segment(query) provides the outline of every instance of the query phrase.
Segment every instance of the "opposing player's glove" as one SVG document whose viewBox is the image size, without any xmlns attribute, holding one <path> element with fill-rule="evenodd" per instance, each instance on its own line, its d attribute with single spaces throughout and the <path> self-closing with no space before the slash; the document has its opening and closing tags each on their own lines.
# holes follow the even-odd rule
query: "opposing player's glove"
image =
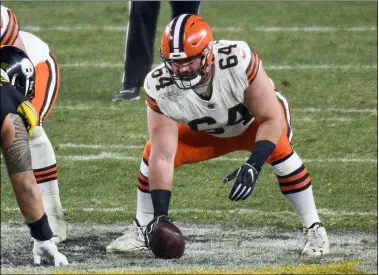
<svg viewBox="0 0 379 275">
<path fill-rule="evenodd" d="M 145 234 L 145 242 L 146 246 L 150 249 L 150 246 L 149 246 L 151 239 L 151 235 L 153 231 L 154 227 L 157 223 L 164 222 L 174 223 L 174 221 L 170 218 L 168 216 L 162 215 L 157 217 L 156 217 L 151 221 L 149 223 L 146 227 Z"/>
<path fill-rule="evenodd" d="M 229 195 L 229 199 L 233 201 L 243 200 L 247 198 L 252 192 L 257 179 L 259 174 L 257 170 L 251 165 L 245 162 L 241 167 L 237 169 L 229 175 L 223 180 L 224 183 L 228 182 L 235 178 L 236 179 L 230 191 Z"/>
<path fill-rule="evenodd" d="M 34 261 L 35 264 L 40 264 L 41 262 L 41 256 L 46 257 L 46 258 L 50 264 L 54 264 L 55 267 L 66 265 L 68 265 L 68 261 L 65 255 L 64 255 L 59 252 L 57 247 L 54 242 L 50 239 L 45 241 L 34 240 L 34 245 L 33 249 Z"/>
<path fill-rule="evenodd" d="M 31 103 L 28 101 L 23 101 L 18 107 L 17 112 L 21 115 L 24 120 L 26 128 L 28 132 L 28 135 L 31 136 L 35 127 L 37 123 L 37 117 L 36 112 L 33 107 Z"/>
</svg>

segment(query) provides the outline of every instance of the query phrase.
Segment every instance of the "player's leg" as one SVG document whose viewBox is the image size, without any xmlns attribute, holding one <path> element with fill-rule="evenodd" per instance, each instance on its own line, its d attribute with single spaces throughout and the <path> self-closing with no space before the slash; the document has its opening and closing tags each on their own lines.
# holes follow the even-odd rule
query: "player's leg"
<svg viewBox="0 0 379 275">
<path fill-rule="evenodd" d="M 252 124 L 244 134 L 236 137 L 228 138 L 218 138 L 204 132 L 194 131 L 187 126 L 179 122 L 179 130 L 178 145 L 174 165 L 176 168 L 184 164 L 194 163 L 208 160 L 239 150 L 249 150 L 253 147 L 255 134 L 257 126 L 256 124 Z M 137 208 L 136 217 L 142 226 L 146 225 L 152 220 L 154 212 L 149 189 L 149 167 L 148 162 L 150 154 L 150 142 L 147 142 L 143 154 L 138 177 L 137 200 Z"/>
<path fill-rule="evenodd" d="M 135 100 L 140 98 L 140 89 L 146 76 L 151 69 L 153 63 L 154 53 L 154 45 L 157 23 L 160 7 L 160 1 L 129 1 L 129 15 L 126 33 L 125 52 L 125 60 L 124 71 L 122 79 L 122 85 L 121 90 L 112 96 L 112 101 L 131 100 Z"/>
<path fill-rule="evenodd" d="M 182 14 L 199 14 L 200 8 L 200 1 L 170 1 L 172 12 L 172 19 Z"/>
<path fill-rule="evenodd" d="M 292 130 L 290 124 L 290 115 L 288 105 L 286 99 L 278 93 L 278 99 L 282 105 L 287 123 L 287 128 L 277 144 L 276 148 L 270 156 L 268 162 L 272 167 L 277 177 L 281 191 L 286 198 L 293 206 L 305 229 L 306 241 L 306 245 L 303 251 L 304 254 L 315 255 L 315 256 L 329 253 L 329 244 L 325 229 L 322 224 L 318 215 L 312 190 L 311 178 L 301 159 L 293 149 L 290 142 L 292 135 Z"/>
<path fill-rule="evenodd" d="M 31 101 L 36 110 L 39 117 L 38 126 L 36 127 L 30 140 L 30 147 L 32 159 L 32 166 L 39 188 L 41 192 L 46 213 L 48 217 L 49 223 L 54 235 L 53 239 L 56 243 L 66 240 L 66 223 L 64 219 L 62 206 L 60 199 L 57 174 L 56 159 L 53 147 L 42 126 L 42 122 L 50 113 L 57 97 L 59 85 L 59 69 L 54 59 L 51 56 L 45 63 L 41 63 L 36 66 L 36 83 L 35 98 Z"/>
<path fill-rule="evenodd" d="M 39 117 L 37 122 L 39 126 L 47 117 L 51 112 L 57 98 L 59 89 L 60 81 L 60 73 L 58 65 L 53 56 L 49 55 L 48 59 L 44 62 L 38 64 L 35 68 L 36 75 L 35 84 L 35 95 L 31 102 L 37 113 Z"/>
<path fill-rule="evenodd" d="M 200 162 L 221 156 L 233 151 L 242 150 L 246 150 L 252 147 L 256 128 L 254 124 L 241 136 L 230 138 L 218 138 L 206 133 L 192 130 L 182 123 L 179 123 L 179 129 L 178 146 L 174 164 L 175 168 L 184 164 Z M 154 218 L 154 210 L 150 193 L 149 182 L 149 159 L 151 147 L 150 140 L 145 146 L 138 176 L 136 217 L 133 222 L 134 228 L 134 232 L 128 232 L 111 243 L 107 248 L 107 252 L 118 251 L 126 251 L 146 249 L 143 232 L 146 225 Z"/>
</svg>

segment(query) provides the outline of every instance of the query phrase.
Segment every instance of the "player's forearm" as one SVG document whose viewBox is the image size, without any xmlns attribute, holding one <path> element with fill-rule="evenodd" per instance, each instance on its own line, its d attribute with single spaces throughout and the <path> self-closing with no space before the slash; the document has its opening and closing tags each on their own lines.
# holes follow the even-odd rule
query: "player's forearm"
<svg viewBox="0 0 379 275">
<path fill-rule="evenodd" d="M 282 118 L 271 118 L 273 119 L 268 119 L 260 122 L 260 124 L 257 131 L 256 138 L 256 142 L 260 140 L 268 140 L 275 144 L 277 143 L 283 133 L 284 129 L 284 123 Z"/>
<path fill-rule="evenodd" d="M 4 121 L 2 132 L 2 151 L 12 186 L 17 202 L 24 217 L 27 223 L 31 223 L 40 219 L 44 213 L 44 208 L 41 195 L 38 187 L 36 183 L 32 168 L 31 153 L 29 147 L 29 139 L 23 121 L 19 115 L 13 114 L 9 114 Z"/>
<path fill-rule="evenodd" d="M 10 175 L 10 178 L 15 196 L 20 209 L 27 223 L 32 223 L 40 219 L 43 215 L 45 213 L 43 204 L 41 194 L 37 185 L 34 178 L 32 170 L 24 172 Z"/>
<path fill-rule="evenodd" d="M 256 141 L 254 145 L 254 148 L 251 155 L 247 161 L 247 163 L 254 167 L 259 174 L 260 171 L 265 162 L 270 155 L 275 149 L 277 143 L 283 133 L 284 127 L 284 123 L 279 119 L 274 119 L 270 120 L 266 120 L 261 122 L 258 129 L 256 137 Z"/>
</svg>

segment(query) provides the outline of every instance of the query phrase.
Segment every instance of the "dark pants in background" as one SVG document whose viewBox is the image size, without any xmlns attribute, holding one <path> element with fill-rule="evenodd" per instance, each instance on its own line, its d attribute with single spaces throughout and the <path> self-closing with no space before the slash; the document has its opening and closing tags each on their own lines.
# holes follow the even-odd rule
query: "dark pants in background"
<svg viewBox="0 0 379 275">
<path fill-rule="evenodd" d="M 131 1 L 129 5 L 129 17 L 128 28 L 126 38 L 126 43 L 125 64 L 124 73 L 122 81 L 122 90 L 134 88 L 143 86 L 144 79 L 152 67 L 154 56 L 154 44 L 157 24 L 161 2 L 157 1 Z M 170 1 L 172 13 L 172 18 L 167 20 L 167 24 L 173 18 L 183 13 L 194 14 L 198 14 L 200 5 L 200 1 Z"/>
</svg>

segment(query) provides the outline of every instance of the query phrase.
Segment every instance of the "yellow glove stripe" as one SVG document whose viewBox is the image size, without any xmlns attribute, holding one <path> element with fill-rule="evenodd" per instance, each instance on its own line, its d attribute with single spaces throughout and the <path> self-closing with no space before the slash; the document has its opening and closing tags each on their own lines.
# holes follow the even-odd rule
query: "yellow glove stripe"
<svg viewBox="0 0 379 275">
<path fill-rule="evenodd" d="M 37 124 L 37 114 L 34 108 L 30 102 L 28 101 L 24 101 L 19 105 L 17 110 L 27 122 L 28 124 L 28 129 L 27 127 L 28 134 L 30 137 L 33 133 L 33 131 L 35 127 Z"/>
</svg>

